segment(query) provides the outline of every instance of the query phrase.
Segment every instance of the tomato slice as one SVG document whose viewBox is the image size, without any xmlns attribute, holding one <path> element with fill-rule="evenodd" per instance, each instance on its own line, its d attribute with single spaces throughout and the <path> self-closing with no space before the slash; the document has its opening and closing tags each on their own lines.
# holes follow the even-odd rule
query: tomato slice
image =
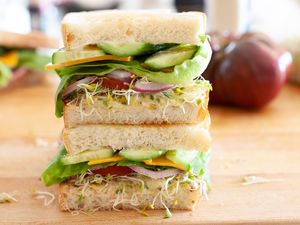
<svg viewBox="0 0 300 225">
<path fill-rule="evenodd" d="M 110 167 L 96 169 L 92 170 L 93 173 L 102 175 L 104 176 L 108 174 L 122 176 L 122 175 L 126 175 L 130 173 L 135 172 L 128 167 L 124 166 L 108 166 Z"/>
<path fill-rule="evenodd" d="M 122 81 L 117 80 L 113 79 L 103 79 L 102 84 L 101 82 L 101 86 L 106 87 L 104 88 L 120 89 L 127 89 L 129 88 L 129 84 Z"/>
</svg>

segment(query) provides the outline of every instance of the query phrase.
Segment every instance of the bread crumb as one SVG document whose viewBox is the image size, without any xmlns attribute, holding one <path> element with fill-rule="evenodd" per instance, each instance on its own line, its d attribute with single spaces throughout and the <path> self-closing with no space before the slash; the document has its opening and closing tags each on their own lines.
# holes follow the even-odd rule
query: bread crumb
<svg viewBox="0 0 300 225">
<path fill-rule="evenodd" d="M 35 143 L 37 147 L 48 147 L 49 144 L 48 141 L 43 138 L 38 137 L 35 139 Z"/>
<path fill-rule="evenodd" d="M 4 203 L 17 202 L 17 200 L 18 199 L 14 198 L 14 194 L 10 194 L 6 192 L 2 192 L 1 194 L 0 192 L 0 204 Z"/>
<path fill-rule="evenodd" d="M 41 191 L 37 191 L 33 189 L 32 191 L 33 193 L 33 197 L 34 195 L 35 199 L 43 199 L 43 203 L 45 207 L 47 207 L 53 203 L 55 199 L 55 198 L 54 194 L 50 193 L 51 192 Z"/>
<path fill-rule="evenodd" d="M 266 183 L 275 182 L 281 182 L 284 180 L 282 179 L 269 179 L 265 178 L 252 175 L 247 175 L 249 176 L 244 176 L 242 179 L 242 184 L 240 185 L 245 186 L 256 184 Z"/>
</svg>

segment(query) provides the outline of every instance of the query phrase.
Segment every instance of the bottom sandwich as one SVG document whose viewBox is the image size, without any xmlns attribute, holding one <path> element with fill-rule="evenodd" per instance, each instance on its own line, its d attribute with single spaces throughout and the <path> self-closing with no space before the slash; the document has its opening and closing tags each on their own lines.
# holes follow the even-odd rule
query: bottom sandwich
<svg viewBox="0 0 300 225">
<path fill-rule="evenodd" d="M 150 209 L 165 209 L 170 213 L 169 209 L 180 209 L 193 210 L 198 201 L 200 196 L 205 196 L 209 186 L 207 164 L 210 153 L 196 150 L 168 150 L 146 149 L 120 149 L 120 150 L 105 148 L 93 151 L 89 150 L 75 154 L 68 154 L 64 146 L 57 156 L 49 165 L 43 173 L 41 178 L 45 185 L 49 186 L 53 184 L 60 183 L 59 201 L 61 210 L 66 211 L 79 211 L 92 212 L 100 210 L 108 210 L 131 209 L 139 210 Z"/>
</svg>

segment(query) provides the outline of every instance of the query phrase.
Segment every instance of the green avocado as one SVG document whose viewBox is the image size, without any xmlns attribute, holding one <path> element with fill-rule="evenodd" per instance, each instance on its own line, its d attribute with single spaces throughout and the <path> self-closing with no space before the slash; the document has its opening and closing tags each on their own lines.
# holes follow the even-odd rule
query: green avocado
<svg viewBox="0 0 300 225">
<path fill-rule="evenodd" d="M 61 49 L 63 50 L 59 50 L 53 53 L 52 58 L 52 64 L 56 64 L 65 62 L 69 61 L 82 59 L 94 57 L 105 55 L 105 53 L 99 49 L 91 50 L 69 51 L 65 50 Z"/>
<path fill-rule="evenodd" d="M 75 164 L 88 161 L 93 159 L 108 158 L 112 157 L 114 153 L 115 152 L 111 149 L 105 148 L 106 149 L 93 150 L 89 150 L 73 155 L 66 155 L 63 157 L 62 157 L 61 161 L 64 165 Z"/>
<path fill-rule="evenodd" d="M 176 44 L 168 44 L 170 43 L 154 45 L 149 43 L 136 42 L 124 43 L 119 43 L 103 42 L 96 45 L 100 48 L 105 52 L 112 55 L 117 56 L 127 57 L 128 56 L 135 56 L 148 54 L 164 49 L 169 48 L 175 45 Z"/>
<path fill-rule="evenodd" d="M 173 47 L 166 50 L 163 50 L 158 52 L 147 58 L 144 62 L 146 65 L 153 69 L 159 70 L 160 69 L 169 67 L 181 64 L 182 63 L 187 59 L 191 59 L 197 50 L 197 46 L 191 45 L 178 45 L 180 46 Z"/>
<path fill-rule="evenodd" d="M 166 153 L 166 150 L 160 150 L 142 149 L 124 149 L 119 152 L 120 155 L 130 160 L 139 162 L 142 161 L 156 158 Z"/>
</svg>

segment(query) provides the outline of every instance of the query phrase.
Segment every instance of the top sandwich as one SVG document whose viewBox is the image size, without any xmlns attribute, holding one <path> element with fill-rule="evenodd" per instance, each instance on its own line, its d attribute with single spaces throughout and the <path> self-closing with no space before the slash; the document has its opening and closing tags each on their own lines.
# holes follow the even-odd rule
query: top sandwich
<svg viewBox="0 0 300 225">
<path fill-rule="evenodd" d="M 211 88 L 209 83 L 201 78 L 201 74 L 206 68 L 211 56 L 211 49 L 205 34 L 205 27 L 206 19 L 205 14 L 198 12 L 177 13 L 156 11 L 101 11 L 74 13 L 67 14 L 62 22 L 62 31 L 65 48 L 53 53 L 52 64 L 47 66 L 48 69 L 55 69 L 60 77 L 61 81 L 56 94 L 56 115 L 60 117 L 64 115 L 65 127 L 75 127 L 79 125 L 107 123 L 120 124 L 180 123 L 196 123 L 204 120 L 207 114 L 208 93 Z"/>
</svg>

